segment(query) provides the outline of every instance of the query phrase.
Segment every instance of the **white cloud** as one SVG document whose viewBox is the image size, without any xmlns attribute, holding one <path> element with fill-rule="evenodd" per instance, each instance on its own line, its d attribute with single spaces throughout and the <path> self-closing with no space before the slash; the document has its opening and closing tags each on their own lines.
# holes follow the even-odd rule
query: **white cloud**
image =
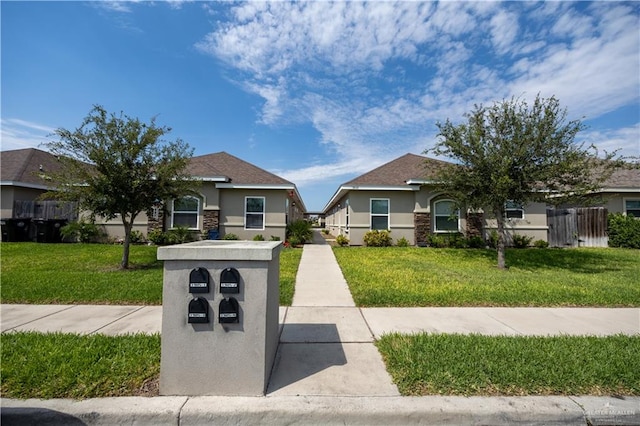
<svg viewBox="0 0 640 426">
<path fill-rule="evenodd" d="M 501 10 L 496 13 L 490 20 L 491 41 L 498 54 L 502 55 L 511 51 L 513 47 L 512 45 L 518 33 L 518 19 L 516 14 Z"/>
<path fill-rule="evenodd" d="M 14 118 L 3 118 L 1 121 L 1 150 L 10 150 L 28 148 L 39 148 L 42 143 L 47 142 L 47 136 L 53 133 L 54 128 L 41 124 Z"/>
<path fill-rule="evenodd" d="M 434 143 L 434 122 L 447 120 L 458 121 L 477 103 L 486 104 L 516 96 L 555 95 L 573 116 L 586 116 L 591 119 L 638 101 L 640 91 L 639 70 L 638 7 L 624 3 L 588 4 L 565 2 L 541 3 L 506 2 L 249 2 L 229 5 L 231 20 L 223 22 L 197 45 L 200 50 L 218 58 L 232 68 L 244 88 L 265 100 L 258 121 L 273 126 L 286 122 L 309 123 L 321 134 L 319 142 L 327 154 L 327 164 L 304 167 L 280 174 L 301 184 L 365 171 L 404 152 L 420 152 Z M 635 127 L 618 134 L 601 135 L 611 144 L 625 140 L 622 135 L 639 135 Z"/>
<path fill-rule="evenodd" d="M 577 136 L 577 140 L 586 144 L 592 144 L 598 148 L 601 152 L 605 151 L 609 153 L 617 151 L 620 156 L 640 158 L 640 123 L 636 123 L 634 126 L 617 129 L 612 129 L 592 131 L 587 130 Z"/>
</svg>

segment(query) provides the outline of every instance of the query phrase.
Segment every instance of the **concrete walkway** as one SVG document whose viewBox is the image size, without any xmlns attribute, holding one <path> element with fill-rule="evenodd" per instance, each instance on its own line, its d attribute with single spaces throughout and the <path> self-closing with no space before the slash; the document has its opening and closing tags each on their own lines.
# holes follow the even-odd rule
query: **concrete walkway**
<svg viewBox="0 0 640 426">
<path fill-rule="evenodd" d="M 266 398 L 222 397 L 196 397 L 110 398 L 81 401 L 61 400 L 1 400 L 2 424 L 37 424 L 52 418 L 52 424 L 213 424 L 446 424 L 583 424 L 640 424 L 640 398 L 556 397 L 488 398 L 436 397 L 401 397 L 388 374 L 373 341 L 388 332 L 477 333 L 491 335 L 585 335 L 640 334 L 640 309 L 576 308 L 357 308 L 331 249 L 316 231 L 313 244 L 305 245 L 296 280 L 296 288 L 292 306 L 280 308 L 281 338 Z M 0 305 L 0 332 L 35 330 L 43 332 L 59 331 L 86 334 L 161 333 L 162 307 L 136 306 L 56 305 Z"/>
</svg>

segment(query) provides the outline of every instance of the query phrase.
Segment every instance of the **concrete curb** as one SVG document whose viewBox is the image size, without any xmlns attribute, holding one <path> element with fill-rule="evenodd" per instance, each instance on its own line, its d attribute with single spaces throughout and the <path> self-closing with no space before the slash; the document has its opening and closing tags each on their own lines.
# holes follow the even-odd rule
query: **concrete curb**
<svg viewBox="0 0 640 426">
<path fill-rule="evenodd" d="M 305 425 L 313 424 L 334 425 L 406 425 L 410 424 L 433 425 L 447 424 L 464 425 L 486 424 L 497 425 L 527 424 L 614 425 L 640 425 L 640 397 L 615 398 L 611 397 L 572 397 L 562 396 L 540 397 L 442 397 L 438 396 L 416 397 L 321 397 L 317 396 L 283 397 L 176 397 L 137 397 L 103 398 L 77 401 L 64 399 L 44 400 L 25 400 L 1 399 L 1 425 L 112 425 L 116 424 L 155 425 L 177 425 L 181 426 L 218 424 L 231 425 L 238 424 L 247 425 L 270 424 Z"/>
</svg>

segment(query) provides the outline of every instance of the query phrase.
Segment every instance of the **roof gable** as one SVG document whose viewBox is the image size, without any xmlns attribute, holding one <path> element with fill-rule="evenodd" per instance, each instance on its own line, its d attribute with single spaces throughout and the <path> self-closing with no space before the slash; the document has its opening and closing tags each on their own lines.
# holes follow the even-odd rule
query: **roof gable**
<svg viewBox="0 0 640 426">
<path fill-rule="evenodd" d="M 204 178 L 205 177 L 218 177 L 223 176 L 229 178 L 233 184 L 286 185 L 292 185 L 294 184 L 276 175 L 238 158 L 225 152 L 221 152 L 194 157 L 191 158 L 188 167 L 188 172 L 193 176 Z"/>
<path fill-rule="evenodd" d="M 50 178 L 47 178 L 51 173 L 60 171 L 61 166 L 56 156 L 48 152 L 33 148 L 4 151 L 0 152 L 0 180 L 4 183 L 22 184 L 48 187 L 52 185 Z"/>
<path fill-rule="evenodd" d="M 405 154 L 405 155 L 380 166 L 344 184 L 348 186 L 363 185 L 395 186 L 406 185 L 409 180 L 428 180 L 436 177 L 439 170 L 446 166 L 452 164 L 447 162 L 413 154 Z"/>
</svg>

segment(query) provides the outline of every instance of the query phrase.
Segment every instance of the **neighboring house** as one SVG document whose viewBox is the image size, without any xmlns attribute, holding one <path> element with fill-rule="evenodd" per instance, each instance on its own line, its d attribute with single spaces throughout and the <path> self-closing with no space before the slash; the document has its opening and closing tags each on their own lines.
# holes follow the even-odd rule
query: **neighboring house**
<svg viewBox="0 0 640 426">
<path fill-rule="evenodd" d="M 607 208 L 609 213 L 621 213 L 640 218 L 640 168 L 631 168 L 629 169 L 622 169 L 615 171 L 609 179 L 605 183 L 602 189 L 593 195 L 604 199 L 598 205 Z"/>
<path fill-rule="evenodd" d="M 190 158 L 188 173 L 202 181 L 195 196 L 185 197 L 179 200 L 168 200 L 152 208 L 150 217 L 143 212 L 136 220 L 133 229 L 145 234 L 155 229 L 167 230 L 179 226 L 184 226 L 196 233 L 208 235 L 209 231 L 216 231 L 220 237 L 230 233 L 236 234 L 241 239 L 251 239 L 260 233 L 267 240 L 274 236 L 285 241 L 286 225 L 292 221 L 302 219 L 306 210 L 295 184 L 224 152 Z M 48 174 L 57 170 L 60 166 L 56 157 L 50 153 L 33 148 L 1 152 L 1 197 L 2 219 L 21 217 L 42 218 L 46 215 L 59 217 L 64 213 L 68 219 L 77 219 L 77 209 L 61 211 L 70 205 L 52 201 L 45 205 L 36 199 L 45 192 L 56 189 L 54 184 Z M 109 221 L 99 222 L 105 229 L 108 235 L 115 238 L 122 237 L 124 232 L 120 220 L 116 219 Z"/>
<path fill-rule="evenodd" d="M 1 211 L 0 215 L 1 219 L 20 218 L 34 218 L 55 219 L 60 218 L 75 219 L 77 215 L 75 205 L 53 201 L 45 202 L 38 199 L 42 194 L 56 187 L 56 183 L 51 180 L 50 174 L 60 169 L 60 163 L 55 156 L 47 152 L 32 148 L 0 152 L 0 190 L 1 198 L 0 205 Z"/>
<path fill-rule="evenodd" d="M 240 239 L 249 240 L 260 234 L 267 240 L 276 237 L 284 242 L 286 233 L 286 225 L 296 220 L 303 219 L 306 209 L 295 184 L 229 154 L 224 152 L 195 157 L 191 159 L 188 168 L 188 173 L 202 181 L 198 196 L 168 201 L 165 206 L 166 216 L 153 215 L 149 220 L 149 229 L 160 228 L 169 229 L 179 225 L 203 232 L 218 231 L 221 238 L 227 234 L 236 234 Z"/>
<path fill-rule="evenodd" d="M 404 237 L 413 245 L 426 245 L 429 235 L 459 233 L 469 236 L 480 236 L 486 240 L 492 231 L 497 229 L 496 221 L 489 213 L 455 211 L 454 200 L 446 194 L 436 190 L 434 185 L 438 170 L 447 162 L 412 154 L 407 154 L 341 185 L 322 211 L 326 216 L 326 226 L 333 235 L 346 235 L 352 245 L 362 245 L 364 236 L 370 230 L 390 230 L 394 242 Z M 516 234 L 529 236 L 536 240 L 547 240 L 547 203 L 533 203 L 523 205 L 507 204 L 507 237 Z M 627 192 L 617 192 L 630 207 L 635 207 L 633 194 L 640 195 L 640 186 Z M 610 211 L 619 211 L 623 201 L 610 198 Z"/>
</svg>

